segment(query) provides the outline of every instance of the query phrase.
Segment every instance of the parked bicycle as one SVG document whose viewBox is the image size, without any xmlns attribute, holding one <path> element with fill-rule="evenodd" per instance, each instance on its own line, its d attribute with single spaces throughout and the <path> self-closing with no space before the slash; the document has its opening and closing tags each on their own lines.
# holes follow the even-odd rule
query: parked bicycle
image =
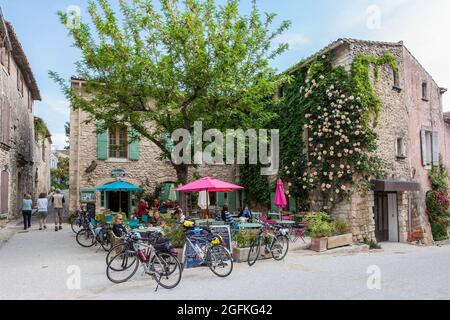
<svg viewBox="0 0 450 320">
<path fill-rule="evenodd" d="M 155 239 L 143 238 L 135 234 L 129 234 L 125 236 L 124 242 L 116 247 L 124 249 L 110 259 L 107 266 L 106 273 L 109 280 L 114 283 L 123 283 L 129 281 L 136 273 L 140 265 L 143 265 L 144 273 L 150 276 L 156 281 L 158 285 L 155 291 L 157 291 L 160 286 L 167 289 L 173 289 L 180 283 L 182 275 L 182 270 L 181 265 L 176 256 L 176 255 L 170 252 L 171 244 L 165 240 L 159 243 Z"/>
<path fill-rule="evenodd" d="M 233 259 L 231 254 L 227 248 L 223 244 L 223 240 L 221 236 L 213 233 L 209 227 L 197 227 L 195 228 L 187 228 L 185 232 L 186 240 L 183 250 L 182 259 L 183 259 L 182 264 L 183 268 L 189 267 L 189 263 L 195 262 L 194 265 L 206 265 L 216 275 L 223 278 L 227 277 L 232 273 L 233 267 Z"/>
<path fill-rule="evenodd" d="M 78 232 L 76 238 L 77 243 L 81 246 L 87 248 L 92 247 L 96 245 L 100 245 L 106 252 L 110 251 L 113 242 L 109 233 L 109 226 L 105 224 L 105 225 L 98 226 L 98 223 L 93 219 L 91 219 L 86 229 L 86 226 Z"/>
<path fill-rule="evenodd" d="M 79 211 L 78 209 L 78 216 L 74 219 L 73 219 L 71 223 L 71 227 L 72 231 L 76 234 L 81 230 L 83 229 L 87 229 L 89 226 L 90 220 L 89 222 L 89 217 L 88 212 L 82 212 L 84 211 L 80 209 Z"/>
<path fill-rule="evenodd" d="M 263 226 L 260 230 L 257 236 L 253 241 L 251 245 L 248 257 L 248 262 L 249 266 L 253 266 L 259 258 L 261 254 L 261 249 L 263 248 L 265 254 L 271 254 L 272 258 L 278 261 L 283 260 L 287 254 L 289 247 L 289 237 L 288 239 L 289 230 L 285 228 L 280 225 L 272 225 L 262 220 L 258 222 L 260 222 Z"/>
</svg>

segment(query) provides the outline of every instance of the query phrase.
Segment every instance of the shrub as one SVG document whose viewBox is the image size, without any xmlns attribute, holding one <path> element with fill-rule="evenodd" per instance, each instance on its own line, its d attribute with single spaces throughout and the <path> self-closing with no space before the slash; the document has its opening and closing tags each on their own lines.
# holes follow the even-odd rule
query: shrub
<svg viewBox="0 0 450 320">
<path fill-rule="evenodd" d="M 311 213 L 306 216 L 306 221 L 307 221 L 310 234 L 311 237 L 316 238 L 328 237 L 332 236 L 333 232 L 333 226 L 331 222 L 330 223 L 330 218 L 328 214 L 323 212 L 318 213 Z"/>
<path fill-rule="evenodd" d="M 253 241 L 258 235 L 259 231 L 257 230 L 240 230 L 236 233 L 234 241 L 235 240 L 236 241 L 238 248 L 246 248 L 250 247 Z"/>
<path fill-rule="evenodd" d="M 336 235 L 342 235 L 346 234 L 350 232 L 350 228 L 349 227 L 345 221 L 341 219 L 338 219 L 333 222 L 333 233 Z"/>
<path fill-rule="evenodd" d="M 182 227 L 178 227 L 178 225 L 176 221 L 168 220 L 163 228 L 163 231 L 164 235 L 171 239 L 174 248 L 183 248 L 185 243 L 185 237 L 184 230 Z"/>
<path fill-rule="evenodd" d="M 372 240 L 368 240 L 367 238 L 364 238 L 363 243 L 369 246 L 371 250 L 376 249 L 381 249 L 381 246 L 376 242 Z"/>
</svg>

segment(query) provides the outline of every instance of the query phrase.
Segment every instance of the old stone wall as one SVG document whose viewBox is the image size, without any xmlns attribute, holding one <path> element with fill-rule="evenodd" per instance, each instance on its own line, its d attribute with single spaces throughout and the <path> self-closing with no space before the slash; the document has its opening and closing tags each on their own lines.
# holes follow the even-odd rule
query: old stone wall
<svg viewBox="0 0 450 320">
<path fill-rule="evenodd" d="M 50 138 L 46 138 L 41 140 L 36 143 L 35 152 L 35 175 L 34 179 L 35 185 L 35 191 L 34 198 L 37 199 L 40 193 L 44 193 L 49 194 L 51 190 L 51 171 L 50 167 L 51 149 L 51 142 Z"/>
<path fill-rule="evenodd" d="M 10 140 L 8 144 L 0 146 L 0 171 L 6 171 L 9 175 L 8 217 L 12 217 L 20 214 L 22 203 L 22 198 L 24 193 L 34 194 L 33 177 L 34 130 L 33 104 L 29 102 L 30 96 L 30 92 L 25 82 L 24 85 L 23 95 L 17 88 L 17 71 L 18 67 L 13 58 L 11 56 L 11 63 L 9 72 L 5 67 L 0 65 L 0 94 L 3 101 L 7 101 L 11 105 L 10 122 Z M 2 121 L 0 121 L 0 130 L 2 125 Z"/>
<path fill-rule="evenodd" d="M 140 152 L 138 161 L 116 159 L 103 161 L 97 159 L 97 136 L 95 123 L 88 124 L 84 123 L 88 116 L 86 113 L 76 110 L 71 110 L 70 163 L 70 210 L 73 211 L 77 209 L 79 205 L 79 201 L 80 189 L 94 189 L 97 187 L 116 180 L 112 176 L 113 169 L 121 169 L 125 171 L 125 175 L 124 180 L 136 185 L 143 187 L 147 193 L 153 193 L 155 189 L 159 184 L 167 182 L 177 182 L 177 177 L 176 172 L 169 161 L 160 160 L 160 149 L 154 144 L 145 138 L 140 141 Z M 204 177 L 209 176 L 233 183 L 235 179 L 234 170 L 234 166 L 199 166 L 197 169 L 191 168 L 188 175 L 190 182 L 197 175 Z M 95 169 L 90 172 L 85 172 L 89 167 L 93 168 L 95 165 Z M 97 196 L 97 206 L 101 205 L 100 204 Z"/>
</svg>

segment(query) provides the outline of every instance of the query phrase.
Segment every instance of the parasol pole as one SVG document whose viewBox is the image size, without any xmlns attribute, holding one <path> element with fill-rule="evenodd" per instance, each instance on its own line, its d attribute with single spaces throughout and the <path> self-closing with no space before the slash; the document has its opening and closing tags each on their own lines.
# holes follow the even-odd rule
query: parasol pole
<svg viewBox="0 0 450 320">
<path fill-rule="evenodd" d="M 206 218 L 206 223 L 208 226 L 209 218 L 209 192 L 210 191 L 206 190 L 206 195 L 207 195 L 206 199 L 206 203 L 207 207 L 206 211 L 207 217 L 206 215 L 207 220 Z"/>
</svg>

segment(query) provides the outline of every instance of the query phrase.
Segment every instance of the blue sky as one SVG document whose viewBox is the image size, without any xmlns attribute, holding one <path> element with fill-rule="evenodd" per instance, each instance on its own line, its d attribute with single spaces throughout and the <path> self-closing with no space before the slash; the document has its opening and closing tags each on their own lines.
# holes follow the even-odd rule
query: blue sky
<svg viewBox="0 0 450 320">
<path fill-rule="evenodd" d="M 279 70 L 283 70 L 298 62 L 301 58 L 306 57 L 340 37 L 349 37 L 372 40 L 395 41 L 404 40 L 406 45 L 442 87 L 450 87 L 450 61 L 447 57 L 450 47 L 448 32 L 450 28 L 450 1 L 445 0 L 276 0 L 259 0 L 260 10 L 278 13 L 277 24 L 284 20 L 290 20 L 293 26 L 278 40 L 290 43 L 290 50 L 273 62 L 273 66 Z M 59 9 L 65 11 L 71 5 L 79 6 L 82 12 L 82 18 L 87 20 L 86 7 L 88 0 L 0 0 L 0 5 L 7 20 L 12 22 L 33 69 L 44 100 L 36 104 L 35 114 L 45 119 L 52 134 L 55 147 L 63 148 L 65 142 L 64 131 L 64 123 L 70 119 L 68 105 L 56 84 L 48 78 L 48 70 L 57 71 L 68 80 L 74 72 L 74 63 L 79 57 L 77 49 L 73 48 L 65 28 L 60 24 L 56 14 Z M 250 1 L 242 0 L 242 9 L 246 10 Z M 443 109 L 450 110 L 450 105 L 445 104 Z M 115 4 L 116 0 L 109 0 Z"/>
</svg>

